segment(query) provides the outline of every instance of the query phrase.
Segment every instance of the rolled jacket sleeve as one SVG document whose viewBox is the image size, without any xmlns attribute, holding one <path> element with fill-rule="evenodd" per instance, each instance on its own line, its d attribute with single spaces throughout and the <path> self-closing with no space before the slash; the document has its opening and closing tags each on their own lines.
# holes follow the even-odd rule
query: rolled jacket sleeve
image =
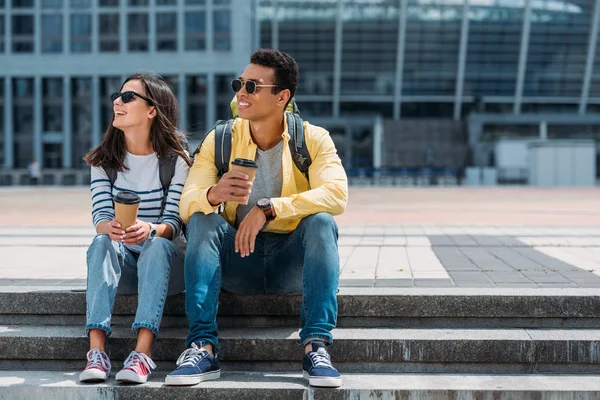
<svg viewBox="0 0 600 400">
<path fill-rule="evenodd" d="M 344 212 L 348 198 L 348 186 L 346 174 L 332 139 L 325 129 L 307 124 L 304 131 L 314 136 L 314 140 L 307 141 L 312 160 L 308 173 L 311 190 L 289 196 L 271 199 L 276 215 L 277 220 L 298 219 L 320 212 L 327 212 L 333 215 L 338 215 Z"/>
<path fill-rule="evenodd" d="M 202 143 L 200 151 L 195 157 L 194 162 L 190 170 L 183 189 L 180 204 L 180 217 L 187 224 L 194 213 L 201 212 L 205 214 L 209 214 L 215 212 L 218 206 L 212 206 L 209 202 L 207 196 L 208 190 L 218 182 L 217 169 L 215 165 L 214 158 L 215 130 L 212 130 L 207 136 Z"/>
</svg>

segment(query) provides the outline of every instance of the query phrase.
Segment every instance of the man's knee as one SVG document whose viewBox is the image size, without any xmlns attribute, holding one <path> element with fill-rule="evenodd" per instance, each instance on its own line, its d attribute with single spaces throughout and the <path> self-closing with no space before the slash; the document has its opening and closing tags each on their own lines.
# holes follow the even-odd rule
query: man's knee
<svg viewBox="0 0 600 400">
<path fill-rule="evenodd" d="M 298 228 L 303 230 L 307 233 L 314 235 L 321 233 L 326 234 L 332 233 L 332 232 L 337 234 L 337 225 L 332 215 L 324 212 L 320 212 L 303 218 L 298 227 Z"/>
<path fill-rule="evenodd" d="M 227 223 L 225 219 L 220 215 L 216 213 L 206 214 L 199 212 L 193 214 L 187 226 L 187 232 L 190 237 L 198 233 L 208 231 L 212 231 L 218 228 L 222 225 Z"/>
</svg>

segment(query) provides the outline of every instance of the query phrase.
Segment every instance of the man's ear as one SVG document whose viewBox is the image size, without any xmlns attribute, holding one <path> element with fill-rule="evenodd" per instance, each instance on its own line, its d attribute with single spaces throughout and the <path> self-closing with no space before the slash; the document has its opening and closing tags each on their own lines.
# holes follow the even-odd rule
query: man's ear
<svg viewBox="0 0 600 400">
<path fill-rule="evenodd" d="M 285 89 L 278 93 L 278 104 L 282 106 L 283 107 L 285 107 L 289 100 L 291 96 L 291 93 L 289 89 Z"/>
</svg>

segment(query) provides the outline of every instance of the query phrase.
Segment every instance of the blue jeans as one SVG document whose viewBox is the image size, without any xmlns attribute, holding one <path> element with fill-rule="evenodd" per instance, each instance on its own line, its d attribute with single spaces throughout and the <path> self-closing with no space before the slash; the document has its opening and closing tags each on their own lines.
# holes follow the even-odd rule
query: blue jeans
<svg viewBox="0 0 600 400">
<path fill-rule="evenodd" d="M 301 322 L 300 343 L 305 345 L 316 339 L 332 344 L 331 330 L 336 326 L 337 312 L 337 300 L 336 296 L 339 278 L 338 228 L 333 218 L 329 213 L 320 213 L 306 217 L 291 234 L 259 233 L 256 240 L 254 253 L 244 258 L 234 251 L 235 230 L 221 215 L 196 213 L 192 217 L 187 229 L 188 243 L 185 260 L 186 310 L 190 325 L 190 331 L 186 343 L 187 348 L 194 342 L 210 343 L 218 351 L 218 332 L 216 320 L 220 288 L 224 291 L 243 294 L 303 294 L 303 304 L 301 310 Z"/>
<path fill-rule="evenodd" d="M 170 240 L 158 237 L 144 242 L 141 253 L 132 252 L 121 243 L 112 241 L 107 234 L 97 234 L 87 251 L 87 264 L 88 268 L 86 297 L 87 305 L 87 318 L 86 331 L 93 329 L 103 329 L 109 337 L 111 333 L 110 322 L 116 294 L 134 294 L 139 293 L 137 310 L 132 329 L 135 335 L 140 328 L 147 328 L 157 336 L 167 295 L 179 293 L 184 290 L 183 267 L 184 253 Z"/>
</svg>

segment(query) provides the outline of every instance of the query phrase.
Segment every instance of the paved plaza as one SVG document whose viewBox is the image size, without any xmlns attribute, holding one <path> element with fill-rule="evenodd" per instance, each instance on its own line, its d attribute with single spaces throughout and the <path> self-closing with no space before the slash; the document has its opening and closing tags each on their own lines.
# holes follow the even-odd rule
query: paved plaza
<svg viewBox="0 0 600 400">
<path fill-rule="evenodd" d="M 548 288 L 600 288 L 600 189 L 468 188 L 352 188 L 347 213 L 337 218 L 340 228 L 340 286 L 347 287 Z M 94 235 L 91 225 L 89 189 L 85 188 L 6 188 L 0 189 L 0 257 L 2 264 L 0 271 L 0 286 L 84 288 L 86 275 L 85 252 Z"/>
</svg>

